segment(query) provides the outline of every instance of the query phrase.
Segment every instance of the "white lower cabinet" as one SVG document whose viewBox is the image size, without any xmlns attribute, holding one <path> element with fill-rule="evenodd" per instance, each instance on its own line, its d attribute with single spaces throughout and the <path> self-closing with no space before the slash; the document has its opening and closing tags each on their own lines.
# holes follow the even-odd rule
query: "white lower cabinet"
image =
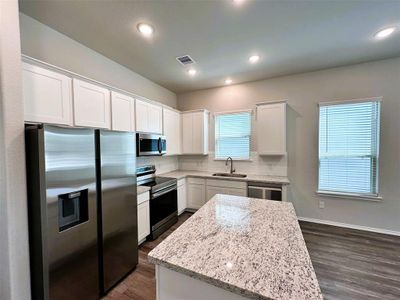
<svg viewBox="0 0 400 300">
<path fill-rule="evenodd" d="M 204 205 L 206 201 L 205 199 L 206 197 L 205 193 L 206 193 L 205 183 L 205 179 L 195 178 L 188 178 L 188 195 L 187 204 L 188 208 L 193 209 L 198 209 Z"/>
<path fill-rule="evenodd" d="M 187 196 L 186 179 L 179 179 L 177 185 L 178 185 L 177 189 L 178 199 L 177 198 L 178 204 L 177 202 L 178 210 L 178 215 L 179 215 L 184 212 L 187 207 Z"/>
<path fill-rule="evenodd" d="M 211 179 L 193 178 L 189 177 L 187 187 L 188 185 L 187 200 L 187 207 L 191 209 L 198 209 L 214 196 L 217 194 L 233 195 L 247 197 L 247 182 L 231 181 L 227 180 Z"/>
<path fill-rule="evenodd" d="M 150 209 L 149 196 L 149 192 L 148 192 L 138 195 L 137 220 L 138 226 L 138 244 L 141 244 L 150 233 Z"/>
<path fill-rule="evenodd" d="M 208 179 L 206 182 L 207 187 L 206 190 L 206 199 L 207 201 L 217 194 L 233 195 L 238 196 L 242 196 L 246 197 L 247 195 L 247 183 L 245 182 L 230 181 L 224 180 L 220 180 Z"/>
</svg>

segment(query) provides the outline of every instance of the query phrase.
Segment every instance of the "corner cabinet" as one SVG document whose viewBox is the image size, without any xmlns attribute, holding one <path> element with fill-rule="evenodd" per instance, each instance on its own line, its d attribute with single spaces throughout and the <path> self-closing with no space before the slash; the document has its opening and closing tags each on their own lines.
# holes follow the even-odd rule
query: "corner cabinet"
<svg viewBox="0 0 400 300">
<path fill-rule="evenodd" d="M 74 124 L 77 126 L 81 126 L 111 129 L 110 98 L 110 91 L 107 89 L 91 83 L 73 78 L 73 94 L 74 98 L 73 102 L 74 112 Z"/>
<path fill-rule="evenodd" d="M 123 94 L 112 91 L 111 94 L 111 124 L 112 130 L 119 131 L 131 131 L 131 132 L 135 131 L 135 102 L 134 98 L 128 96 Z"/>
<path fill-rule="evenodd" d="M 257 150 L 259 155 L 286 155 L 286 102 L 276 102 L 270 104 L 266 103 L 257 105 L 256 119 L 257 137 Z"/>
<path fill-rule="evenodd" d="M 142 100 L 136 99 L 136 131 L 140 132 L 151 133 L 162 134 L 162 107 Z"/>
<path fill-rule="evenodd" d="M 163 107 L 163 134 L 166 138 L 167 144 L 167 155 L 177 155 L 181 153 L 181 117 L 179 112 L 169 109 Z"/>
<path fill-rule="evenodd" d="M 182 112 L 182 154 L 199 154 L 204 155 L 208 154 L 208 135 L 209 113 L 205 109 L 200 111 L 196 111 Z"/>
<path fill-rule="evenodd" d="M 72 125 L 72 79 L 62 74 L 37 66 L 22 62 L 22 74 L 24 109 L 24 117 L 25 121 L 30 122 L 48 123 L 53 124 Z"/>
</svg>

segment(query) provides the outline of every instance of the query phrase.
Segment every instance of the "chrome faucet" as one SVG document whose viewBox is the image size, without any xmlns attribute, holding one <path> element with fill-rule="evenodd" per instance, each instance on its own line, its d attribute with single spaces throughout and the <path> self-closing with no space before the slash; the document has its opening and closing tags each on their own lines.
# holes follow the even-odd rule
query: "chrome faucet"
<svg viewBox="0 0 400 300">
<path fill-rule="evenodd" d="M 233 159 L 230 157 L 229 156 L 226 160 L 225 164 L 227 167 L 229 159 L 231 163 L 230 166 L 230 174 L 232 174 L 237 170 L 233 169 Z"/>
</svg>

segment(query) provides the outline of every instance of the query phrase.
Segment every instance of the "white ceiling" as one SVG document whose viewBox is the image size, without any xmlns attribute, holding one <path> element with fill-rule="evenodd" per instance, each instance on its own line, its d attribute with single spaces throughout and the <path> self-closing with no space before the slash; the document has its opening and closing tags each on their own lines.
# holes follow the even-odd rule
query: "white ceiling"
<svg viewBox="0 0 400 300">
<path fill-rule="evenodd" d="M 261 1 L 247 0 L 240 6 L 236 6 L 232 0 L 206 1 L 177 0 L 173 1 L 32 1 L 20 1 L 20 11 L 61 32 L 117 62 L 177 93 L 223 85 L 226 77 L 231 77 L 234 83 L 250 81 L 283 75 L 315 70 L 385 58 L 400 56 L 400 31 L 388 39 L 379 42 L 372 39 L 372 35 L 379 29 L 392 25 L 400 25 L 400 1 L 375 0 L 329 1 L 325 0 L 313 1 Z M 175 57 L 188 53 L 196 62 L 197 75 L 192 78 L 185 72 L 185 68 L 176 61 Z M 155 36 L 151 39 L 145 39 L 135 30 L 138 22 L 150 22 L 155 28 Z M 249 65 L 248 58 L 252 53 L 257 53 L 262 57 L 258 65 Z"/>
</svg>

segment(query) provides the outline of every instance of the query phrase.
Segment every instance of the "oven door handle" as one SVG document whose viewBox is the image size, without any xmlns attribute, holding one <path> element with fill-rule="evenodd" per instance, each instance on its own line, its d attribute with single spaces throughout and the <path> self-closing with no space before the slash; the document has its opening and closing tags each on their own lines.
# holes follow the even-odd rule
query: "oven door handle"
<svg viewBox="0 0 400 300">
<path fill-rule="evenodd" d="M 174 185 L 170 187 L 162 190 L 151 195 L 151 199 L 154 199 L 165 194 L 175 190 L 178 188 L 176 187 L 178 186 Z"/>
</svg>

